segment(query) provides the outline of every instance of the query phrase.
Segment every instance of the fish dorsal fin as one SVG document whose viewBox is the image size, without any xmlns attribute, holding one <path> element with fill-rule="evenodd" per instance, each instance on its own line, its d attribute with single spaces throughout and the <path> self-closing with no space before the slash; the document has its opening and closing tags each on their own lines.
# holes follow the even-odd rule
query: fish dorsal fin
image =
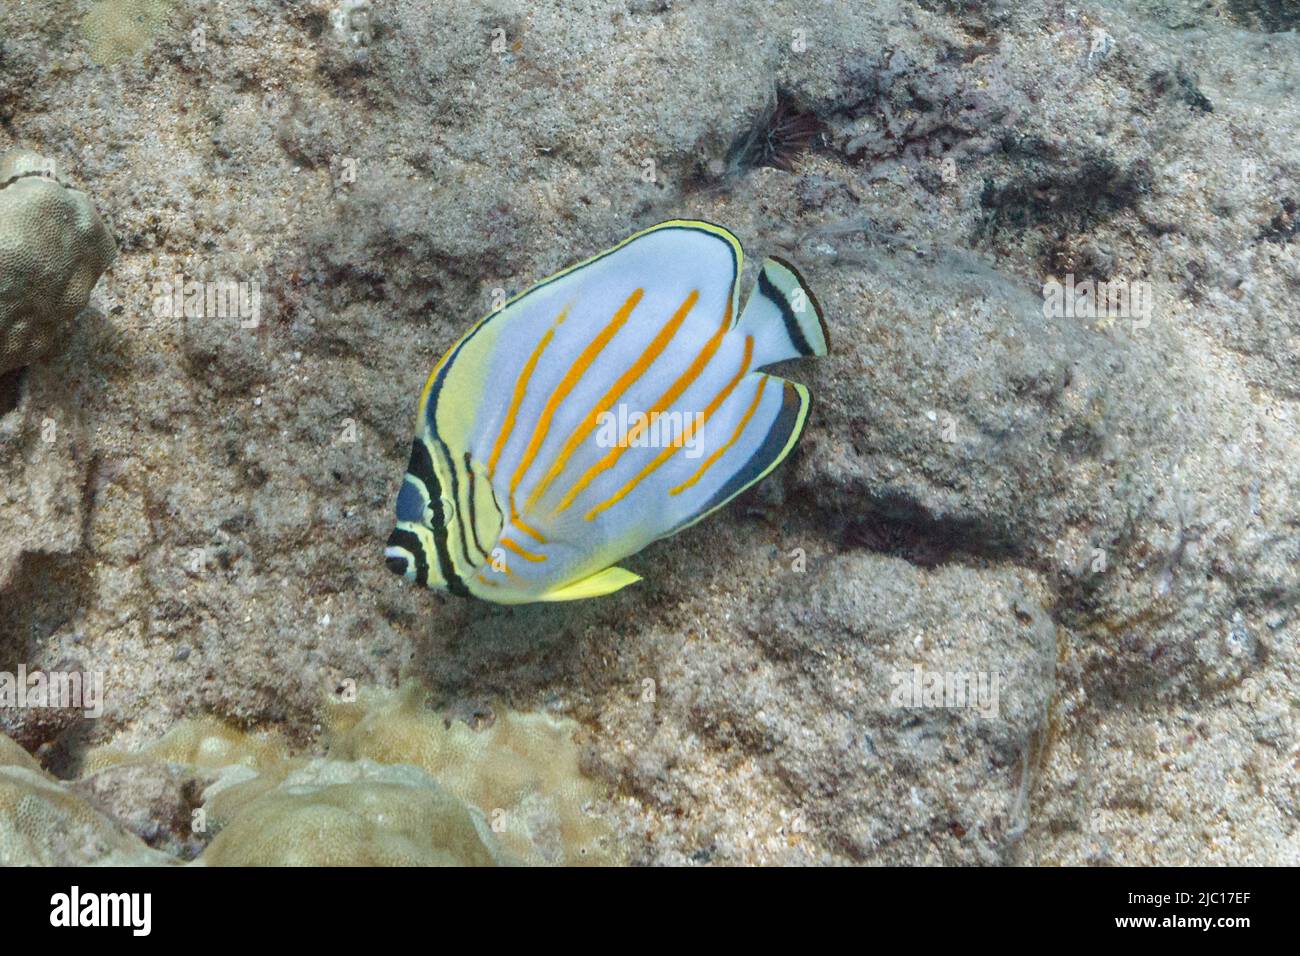
<svg viewBox="0 0 1300 956">
<path fill-rule="evenodd" d="M 545 593 L 537 599 L 544 601 L 566 601 L 598 597 L 612 593 L 641 580 L 640 576 L 620 567 L 612 566 L 590 576 L 557 589 Z"/>
<path fill-rule="evenodd" d="M 764 261 L 757 280 L 738 322 L 738 328 L 755 338 L 755 366 L 760 368 L 776 362 L 808 355 L 826 355 L 829 348 L 829 340 L 819 304 L 793 265 L 771 256 Z"/>
</svg>

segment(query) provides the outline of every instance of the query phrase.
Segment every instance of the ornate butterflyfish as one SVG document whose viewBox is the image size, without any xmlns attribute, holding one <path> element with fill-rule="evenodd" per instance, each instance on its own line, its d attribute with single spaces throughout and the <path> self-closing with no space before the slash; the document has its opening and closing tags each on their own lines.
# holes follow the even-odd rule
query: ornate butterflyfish
<svg viewBox="0 0 1300 956">
<path fill-rule="evenodd" d="M 762 370 L 775 362 L 828 352 L 828 335 L 820 307 L 794 266 L 775 257 L 764 260 L 742 311 L 738 306 L 743 247 L 731 232 L 712 223 L 674 219 L 637 233 L 610 249 L 541 281 L 480 320 L 437 362 L 421 393 L 410 460 L 397 496 L 395 525 L 384 554 L 389 569 L 421 585 L 501 603 L 572 600 L 606 595 L 640 579 L 616 563 L 708 516 L 770 473 L 794 448 L 808 417 L 810 398 L 806 387 Z"/>
</svg>

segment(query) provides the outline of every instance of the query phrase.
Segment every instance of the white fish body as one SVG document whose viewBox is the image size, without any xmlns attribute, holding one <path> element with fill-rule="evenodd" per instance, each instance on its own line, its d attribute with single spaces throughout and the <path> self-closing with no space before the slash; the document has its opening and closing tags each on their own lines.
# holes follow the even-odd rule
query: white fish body
<svg viewBox="0 0 1300 956">
<path fill-rule="evenodd" d="M 608 251 L 537 284 L 479 322 L 437 363 L 421 396 L 410 464 L 398 496 L 396 525 L 385 552 L 389 568 L 418 583 L 501 603 L 579 599 L 607 594 L 639 579 L 616 562 L 700 520 L 770 472 L 794 448 L 806 419 L 810 401 L 806 388 L 759 370 L 775 361 L 827 352 L 827 335 L 817 302 L 788 263 L 767 259 L 742 314 L 736 287 L 744 253 L 728 230 L 701 221 L 675 220 L 641 231 Z"/>
</svg>

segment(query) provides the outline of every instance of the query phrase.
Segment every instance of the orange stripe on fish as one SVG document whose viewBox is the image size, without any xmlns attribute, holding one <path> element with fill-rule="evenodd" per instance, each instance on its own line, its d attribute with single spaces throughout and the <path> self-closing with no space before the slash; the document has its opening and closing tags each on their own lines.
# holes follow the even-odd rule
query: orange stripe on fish
<svg viewBox="0 0 1300 956">
<path fill-rule="evenodd" d="M 678 438 L 613 495 L 587 513 L 584 518 L 590 522 L 598 514 L 624 498 L 646 477 L 660 467 L 693 437 L 697 429 L 705 424 L 733 391 L 748 371 L 753 354 L 754 344 L 752 336 L 747 336 L 744 356 L 739 370 L 706 407 L 699 417 L 688 424 Z"/>
<path fill-rule="evenodd" d="M 547 556 L 528 551 L 511 539 L 503 536 L 499 540 L 502 546 L 523 558 L 531 562 L 544 562 Z"/>
<path fill-rule="evenodd" d="M 545 477 L 525 502 L 525 511 L 530 510 L 552 481 L 561 473 L 573 451 L 587 438 L 597 425 L 601 415 L 608 411 L 629 386 L 644 373 L 669 344 L 698 300 L 699 296 L 698 290 L 693 290 L 648 346 L 641 356 L 614 384 L 591 410 L 583 421 L 570 436 Z"/>
<path fill-rule="evenodd" d="M 533 538 L 540 544 L 545 544 L 547 539 L 542 534 L 523 522 L 518 515 L 513 515 L 511 521 L 512 524 Z"/>
<path fill-rule="evenodd" d="M 513 431 L 520 406 L 525 396 L 528 383 L 543 353 L 553 338 L 555 330 L 564 320 L 569 310 L 566 306 L 543 336 L 525 364 L 515 384 L 511 402 L 489 459 L 487 467 L 489 479 L 494 477 L 497 463 L 503 450 Z"/>
<path fill-rule="evenodd" d="M 564 497 L 556 509 L 557 514 L 566 510 L 574 500 L 595 478 L 615 465 L 650 422 L 672 404 L 696 379 L 717 351 L 731 324 L 731 309 L 728 303 L 721 326 L 706 343 L 691 364 L 658 399 L 619 445 L 611 449 L 583 475 Z"/>
<path fill-rule="evenodd" d="M 522 479 L 532 464 L 548 433 L 551 422 L 557 409 L 610 341 L 626 322 L 644 294 L 643 288 L 636 288 L 592 342 L 581 353 L 552 393 L 540 415 L 528 445 L 512 477 L 510 487 L 510 497 L 512 501 Z M 532 497 L 525 504 L 525 510 L 529 509 Z"/>
<path fill-rule="evenodd" d="M 738 441 L 756 410 L 763 393 L 764 387 L 769 377 L 765 375 L 759 381 L 755 396 L 729 440 L 714 452 L 687 481 L 670 490 L 670 495 L 677 495 L 698 482 L 709 468 L 728 450 Z"/>
</svg>

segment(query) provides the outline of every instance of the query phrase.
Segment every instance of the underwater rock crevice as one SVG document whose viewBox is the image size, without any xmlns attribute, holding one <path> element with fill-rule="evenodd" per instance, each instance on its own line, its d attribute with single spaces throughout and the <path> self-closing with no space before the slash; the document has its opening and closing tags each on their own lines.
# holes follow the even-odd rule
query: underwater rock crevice
<svg viewBox="0 0 1300 956">
<path fill-rule="evenodd" d="M 841 540 L 847 545 L 901 558 L 918 567 L 929 569 L 954 563 L 984 566 L 991 563 L 1023 563 L 1025 556 L 1023 549 L 1006 534 L 975 518 L 945 518 L 933 516 L 911 503 L 899 500 L 874 502 L 860 517 L 845 524 Z"/>
<path fill-rule="evenodd" d="M 21 402 L 24 392 L 24 386 L 29 366 L 20 367 L 0 373 L 0 417 L 16 410 Z"/>
</svg>

